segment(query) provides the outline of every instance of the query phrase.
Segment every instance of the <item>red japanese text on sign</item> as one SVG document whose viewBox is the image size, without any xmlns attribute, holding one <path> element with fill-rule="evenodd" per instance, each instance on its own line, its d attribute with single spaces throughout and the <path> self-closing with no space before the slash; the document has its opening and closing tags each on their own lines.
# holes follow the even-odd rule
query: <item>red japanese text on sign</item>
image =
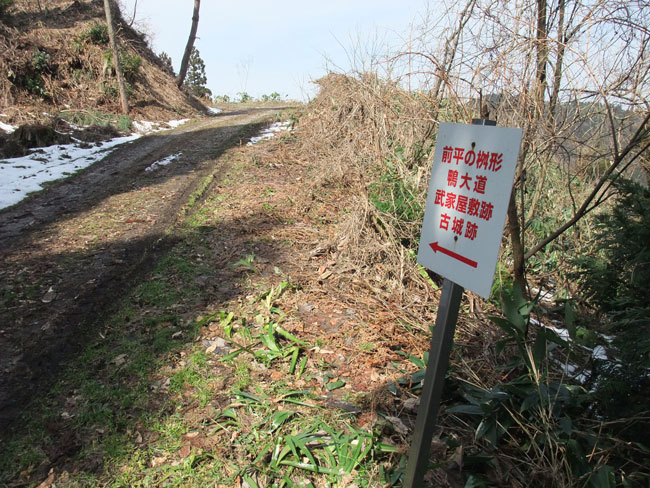
<svg viewBox="0 0 650 488">
<path fill-rule="evenodd" d="M 468 166 L 472 167 L 476 163 L 476 168 L 492 172 L 497 172 L 501 170 L 503 162 L 503 153 L 488 152 L 480 150 L 476 153 L 473 148 L 466 152 L 465 148 L 459 147 L 445 146 L 443 150 L 442 161 L 444 163 L 460 165 L 458 164 L 462 162 Z"/>
<path fill-rule="evenodd" d="M 418 256 L 418 263 L 452 281 L 485 297 L 489 296 L 514 176 L 522 133 L 520 129 L 480 125 L 440 123 L 432 167 Z"/>
</svg>

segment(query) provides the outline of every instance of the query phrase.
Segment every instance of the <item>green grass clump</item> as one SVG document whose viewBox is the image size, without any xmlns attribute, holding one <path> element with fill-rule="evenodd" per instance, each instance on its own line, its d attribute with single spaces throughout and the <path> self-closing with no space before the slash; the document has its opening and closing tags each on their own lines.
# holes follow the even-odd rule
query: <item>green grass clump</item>
<svg viewBox="0 0 650 488">
<path fill-rule="evenodd" d="M 98 21 L 93 23 L 85 33 L 83 37 L 90 40 L 93 44 L 102 45 L 108 44 L 109 40 L 108 26 L 104 23 Z"/>
<path fill-rule="evenodd" d="M 59 116 L 71 124 L 82 127 L 100 126 L 101 127 L 113 127 L 121 132 L 130 132 L 132 124 L 130 117 L 124 114 L 118 115 L 107 113 L 98 110 L 90 109 L 77 111 L 73 110 L 60 111 Z"/>
</svg>

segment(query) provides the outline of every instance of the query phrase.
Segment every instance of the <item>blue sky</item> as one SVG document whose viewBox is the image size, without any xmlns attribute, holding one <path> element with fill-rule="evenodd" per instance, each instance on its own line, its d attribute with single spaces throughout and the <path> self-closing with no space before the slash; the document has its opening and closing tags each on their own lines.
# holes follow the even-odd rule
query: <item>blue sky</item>
<svg viewBox="0 0 650 488">
<path fill-rule="evenodd" d="M 354 44 L 360 44 L 367 50 L 384 53 L 385 45 L 400 46 L 407 42 L 410 24 L 418 24 L 418 15 L 425 10 L 426 0 L 331 0 L 327 1 L 291 0 L 242 0 L 235 2 L 202 0 L 196 45 L 205 61 L 209 87 L 215 95 L 235 96 L 241 91 L 257 97 L 275 92 L 293 99 L 303 99 L 314 94 L 314 88 L 310 81 L 325 74 L 329 65 L 345 72 L 351 68 L 349 55 L 355 51 Z M 176 70 L 178 68 L 190 29 L 193 5 L 193 0 L 137 0 L 136 26 L 148 33 L 154 50 L 158 53 L 165 50 L 172 58 Z M 124 17 L 129 21 L 132 17 L 135 0 L 122 0 Z"/>
</svg>

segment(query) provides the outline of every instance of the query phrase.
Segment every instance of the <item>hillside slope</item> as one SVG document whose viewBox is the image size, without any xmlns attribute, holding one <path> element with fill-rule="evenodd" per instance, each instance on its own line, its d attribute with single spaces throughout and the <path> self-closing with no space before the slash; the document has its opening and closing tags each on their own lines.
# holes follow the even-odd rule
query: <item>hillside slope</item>
<svg viewBox="0 0 650 488">
<path fill-rule="evenodd" d="M 0 21 L 0 72 L 7 74 L 0 78 L 0 111 L 3 123 L 17 125 L 49 122 L 53 116 L 79 123 L 91 124 L 101 115 L 119 113 L 119 97 L 108 41 L 102 0 L 49 0 L 45 2 L 15 0 Z M 144 36 L 129 27 L 116 6 L 114 13 L 123 65 L 127 79 L 131 110 L 130 117 L 134 119 L 166 120 L 193 115 L 205 110 L 200 103 L 177 88 L 172 74 L 167 72 L 159 59 L 148 46 Z"/>
</svg>

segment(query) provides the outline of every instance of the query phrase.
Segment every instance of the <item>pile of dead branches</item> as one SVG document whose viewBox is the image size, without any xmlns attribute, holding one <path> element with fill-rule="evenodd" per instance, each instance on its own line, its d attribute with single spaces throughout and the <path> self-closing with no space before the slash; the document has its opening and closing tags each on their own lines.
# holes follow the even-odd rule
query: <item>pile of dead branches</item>
<svg viewBox="0 0 650 488">
<path fill-rule="evenodd" d="M 300 151 L 318 171 L 314 184 L 319 186 L 350 189 L 354 199 L 345 202 L 347 218 L 338 228 L 338 233 L 329 244 L 336 253 L 340 263 L 348 272 L 341 275 L 350 277 L 354 284 L 364 286 L 388 300 L 404 305 L 405 290 L 414 286 L 426 295 L 430 289 L 418 271 L 414 257 L 418 239 L 437 122 L 430 101 L 421 95 L 413 96 L 394 83 L 370 74 L 351 76 L 332 73 L 318 80 L 321 92 L 308 106 L 298 125 Z"/>
</svg>

